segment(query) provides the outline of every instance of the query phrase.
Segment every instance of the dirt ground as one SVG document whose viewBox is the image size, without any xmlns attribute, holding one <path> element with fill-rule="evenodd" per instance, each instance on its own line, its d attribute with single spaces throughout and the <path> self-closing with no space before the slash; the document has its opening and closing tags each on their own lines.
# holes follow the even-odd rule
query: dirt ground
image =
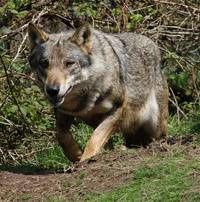
<svg viewBox="0 0 200 202">
<path fill-rule="evenodd" d="M 56 172 L 41 170 L 37 172 L 25 171 L 18 169 L 15 171 L 0 171 L 0 201 L 45 201 L 52 198 L 61 196 L 67 200 L 65 201 L 81 201 L 86 194 L 91 193 L 98 193 L 111 190 L 130 181 L 133 176 L 134 171 L 146 160 L 156 153 L 160 155 L 164 155 L 171 150 L 171 147 L 178 146 L 186 147 L 193 141 L 191 137 L 176 140 L 178 139 L 171 138 L 167 141 L 157 143 L 153 143 L 150 147 L 145 149 L 143 148 L 128 150 L 129 151 L 118 150 L 105 153 L 97 156 L 88 162 L 85 162 L 74 165 L 64 172 Z"/>
</svg>

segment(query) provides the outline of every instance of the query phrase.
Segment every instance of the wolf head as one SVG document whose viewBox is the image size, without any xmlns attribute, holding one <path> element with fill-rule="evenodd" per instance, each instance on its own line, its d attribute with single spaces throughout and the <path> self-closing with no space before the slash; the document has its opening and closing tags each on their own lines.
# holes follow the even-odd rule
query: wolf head
<svg viewBox="0 0 200 202">
<path fill-rule="evenodd" d="M 41 82 L 44 89 L 44 91 L 50 102 L 57 106 L 61 105 L 64 100 L 65 96 L 73 89 L 73 87 L 88 79 L 89 73 L 89 68 L 91 64 L 91 56 L 90 58 L 92 47 L 92 34 L 91 29 L 87 24 L 74 31 L 70 31 L 66 33 L 56 34 L 48 34 L 46 33 L 35 25 L 31 23 L 28 26 L 28 32 L 30 44 L 30 51 L 29 62 L 32 69 L 36 74 L 38 78 Z"/>
</svg>

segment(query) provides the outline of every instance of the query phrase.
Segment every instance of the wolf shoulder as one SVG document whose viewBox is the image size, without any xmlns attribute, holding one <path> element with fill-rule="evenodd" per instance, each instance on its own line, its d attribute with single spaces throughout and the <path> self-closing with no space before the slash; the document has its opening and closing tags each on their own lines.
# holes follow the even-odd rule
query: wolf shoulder
<svg viewBox="0 0 200 202">
<path fill-rule="evenodd" d="M 160 61 L 160 51 L 158 46 L 153 40 L 146 36 L 132 32 L 112 33 L 107 33 L 95 30 L 94 31 L 95 35 L 100 36 L 98 37 L 102 36 L 108 40 L 109 42 L 110 40 L 110 45 L 112 45 L 114 49 L 125 49 L 120 51 L 123 53 L 126 52 L 129 56 L 133 55 L 134 58 L 134 56 L 138 58 L 142 57 L 142 58 L 147 60 L 147 61 L 151 60 L 156 60 Z"/>
<path fill-rule="evenodd" d="M 124 44 L 124 45 L 130 53 L 134 51 L 135 55 L 136 53 L 140 54 L 141 56 L 145 56 L 146 58 L 151 57 L 157 57 L 157 59 L 160 59 L 160 51 L 158 46 L 153 40 L 148 37 L 141 34 L 137 34 L 132 32 L 123 32 L 125 33 L 121 33 L 114 35 L 114 36 L 119 38 Z M 142 54 L 146 54 L 145 55 L 141 55 Z"/>
</svg>

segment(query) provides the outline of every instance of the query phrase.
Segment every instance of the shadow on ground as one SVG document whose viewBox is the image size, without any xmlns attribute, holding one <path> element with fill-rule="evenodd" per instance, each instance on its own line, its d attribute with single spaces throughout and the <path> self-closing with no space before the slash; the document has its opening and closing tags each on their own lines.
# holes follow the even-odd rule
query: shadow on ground
<svg viewBox="0 0 200 202">
<path fill-rule="evenodd" d="M 39 175 L 37 174 L 41 175 L 57 173 L 63 173 L 64 171 L 58 169 L 54 170 L 56 169 L 47 169 L 40 167 L 29 164 L 21 165 L 16 165 L 2 164 L 4 165 L 0 165 L 0 172 L 3 171 L 5 171 L 15 173 L 27 175 Z"/>
</svg>

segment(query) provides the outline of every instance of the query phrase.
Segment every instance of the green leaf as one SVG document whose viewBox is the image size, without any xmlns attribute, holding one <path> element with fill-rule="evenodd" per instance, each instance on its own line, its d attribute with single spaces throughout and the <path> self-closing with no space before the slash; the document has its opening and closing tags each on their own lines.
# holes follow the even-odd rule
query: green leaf
<svg viewBox="0 0 200 202">
<path fill-rule="evenodd" d="M 14 113 L 18 111 L 18 107 L 16 105 L 12 105 L 9 109 L 8 107 L 8 112 L 13 113 Z"/>
</svg>

